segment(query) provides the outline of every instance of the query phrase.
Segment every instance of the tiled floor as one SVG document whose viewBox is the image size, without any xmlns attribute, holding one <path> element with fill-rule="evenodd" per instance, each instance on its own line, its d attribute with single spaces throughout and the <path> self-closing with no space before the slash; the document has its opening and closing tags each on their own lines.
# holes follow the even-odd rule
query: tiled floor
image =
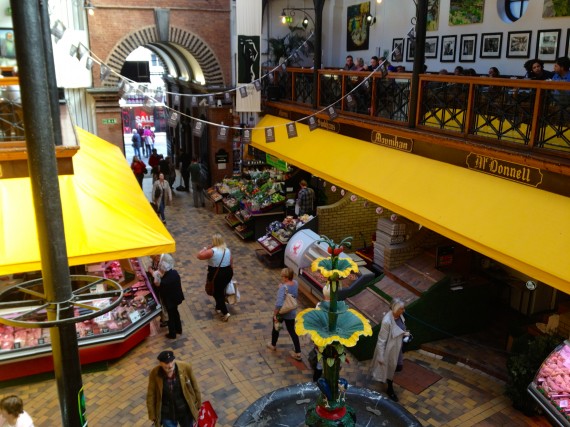
<svg viewBox="0 0 570 427">
<path fill-rule="evenodd" d="M 304 362 L 297 362 L 288 356 L 293 344 L 287 334 L 282 332 L 276 353 L 268 350 L 264 346 L 270 337 L 272 308 L 280 271 L 267 269 L 256 257 L 257 242 L 243 242 L 225 223 L 222 216 L 203 209 L 192 208 L 191 193 L 175 192 L 173 206 L 166 208 L 168 228 L 177 242 L 176 267 L 182 277 L 186 299 L 181 306 L 184 334 L 176 340 L 165 339 L 165 330 L 153 325 L 153 334 L 124 357 L 111 363 L 107 370 L 83 374 L 83 380 L 87 403 L 87 416 L 90 426 L 149 426 L 145 401 L 148 371 L 156 364 L 156 355 L 163 349 L 173 349 L 179 360 L 192 362 L 204 398 L 211 401 L 218 414 L 220 427 L 229 427 L 250 404 L 266 393 L 289 384 L 310 381 L 312 373 L 306 365 L 306 356 L 311 346 L 305 342 L 302 350 Z M 420 351 L 406 353 L 406 358 L 442 377 L 417 395 L 396 385 L 402 405 L 419 419 L 424 426 L 549 426 L 544 418 L 528 418 L 513 409 L 509 401 L 503 394 L 504 382 L 460 364 L 449 363 L 431 354 Z M 231 308 L 232 317 L 224 324 L 214 316 L 213 300 L 204 293 L 205 263 L 196 259 L 198 249 L 209 243 L 211 234 L 218 231 L 225 236 L 235 258 L 235 278 L 239 283 L 243 301 Z M 0 396 L 16 393 L 24 399 L 26 409 L 40 427 L 61 425 L 55 380 L 33 380 L 26 384 L 0 388 Z M 369 361 L 361 362 L 351 357 L 351 363 L 343 367 L 343 374 L 351 384 L 380 390 L 379 385 L 369 381 L 367 375 Z M 145 178 L 145 190 L 149 194 L 150 178 Z"/>
</svg>

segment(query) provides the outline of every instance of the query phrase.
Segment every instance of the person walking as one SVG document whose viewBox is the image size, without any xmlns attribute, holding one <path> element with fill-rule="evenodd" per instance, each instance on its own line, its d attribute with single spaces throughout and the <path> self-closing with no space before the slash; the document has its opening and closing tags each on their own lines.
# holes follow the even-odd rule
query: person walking
<svg viewBox="0 0 570 427">
<path fill-rule="evenodd" d="M 296 309 L 284 314 L 278 314 L 284 303 L 286 293 L 288 293 L 296 299 L 298 298 L 298 282 L 293 280 L 294 274 L 293 270 L 289 268 L 283 268 L 281 271 L 281 278 L 282 282 L 279 285 L 273 316 L 272 329 L 272 336 L 271 341 L 266 346 L 271 350 L 276 352 L 276 347 L 279 336 L 279 331 L 281 328 L 281 323 L 284 322 L 287 330 L 292 340 L 295 350 L 290 352 L 290 356 L 294 359 L 300 361 L 301 357 L 300 343 L 299 338 L 295 330 L 295 318 L 297 313 Z"/>
<path fill-rule="evenodd" d="M 137 154 L 133 158 L 131 165 L 131 168 L 141 188 L 143 187 L 143 182 L 144 176 L 147 172 L 146 165 L 140 158 Z"/>
<path fill-rule="evenodd" d="M 182 188 L 177 188 L 177 190 L 188 192 L 190 192 L 190 169 L 191 161 L 190 154 L 183 149 L 182 148 L 179 159 L 180 165 L 180 172 L 183 183 Z"/>
<path fill-rule="evenodd" d="M 178 307 L 185 298 L 183 294 L 180 275 L 174 268 L 174 260 L 172 256 L 168 254 L 163 254 L 159 266 L 159 273 L 161 277 L 159 287 L 160 298 L 166 309 L 168 314 L 167 327 L 168 325 L 168 334 L 165 336 L 170 339 L 175 339 L 177 334 L 182 334 L 182 326 Z"/>
<path fill-rule="evenodd" d="M 132 137 L 131 139 L 134 152 L 135 153 L 133 154 L 139 158 L 143 157 L 141 155 L 141 147 L 142 143 L 141 142 L 141 138 L 137 130 L 133 129 L 132 133 Z"/>
<path fill-rule="evenodd" d="M 155 426 L 174 427 L 178 426 L 185 427 L 192 427 L 195 420 L 198 420 L 199 409 L 201 405 L 201 393 L 190 363 L 177 362 L 173 352 L 168 350 L 160 353 L 157 358 L 159 365 L 153 368 L 149 375 L 146 401 L 148 416 Z"/>
<path fill-rule="evenodd" d="M 194 157 L 190 165 L 190 176 L 192 184 L 192 188 L 194 207 L 204 207 L 205 205 L 202 183 L 202 168 L 196 157 Z"/>
<path fill-rule="evenodd" d="M 390 309 L 383 318 L 374 354 L 371 365 L 371 375 L 373 379 L 387 384 L 387 388 L 386 392 L 391 399 L 396 402 L 399 400 L 394 391 L 393 384 L 393 378 L 396 371 L 401 371 L 403 366 L 403 354 L 402 349 L 404 337 L 411 335 L 406 331 L 405 320 L 403 314 L 405 310 L 404 302 L 398 298 L 394 298 L 391 303 Z"/>
<path fill-rule="evenodd" d="M 23 403 L 22 399 L 15 395 L 11 395 L 0 400 L 0 427 L 35 427 L 31 417 L 24 409 Z"/>
<path fill-rule="evenodd" d="M 159 173 L 158 178 L 154 183 L 152 189 L 152 193 L 153 202 L 157 205 L 158 213 L 163 223 L 166 224 L 165 213 L 165 206 L 171 205 L 172 199 L 172 192 L 169 183 L 166 181 L 163 173 Z"/>
<path fill-rule="evenodd" d="M 222 322 L 227 322 L 230 316 L 225 299 L 225 291 L 227 286 L 233 277 L 233 260 L 230 250 L 220 233 L 215 233 L 212 237 L 212 245 L 203 248 L 196 257 L 201 260 L 208 260 L 208 280 L 214 278 L 214 289 L 215 311 L 220 314 Z"/>
<path fill-rule="evenodd" d="M 159 269 L 160 262 L 163 255 L 152 255 L 149 257 L 149 261 L 147 272 L 147 277 L 153 288 L 155 295 L 159 298 L 161 306 L 160 321 L 160 327 L 164 327 L 168 326 L 168 313 L 160 295 L 160 287 L 161 275 Z"/>
</svg>

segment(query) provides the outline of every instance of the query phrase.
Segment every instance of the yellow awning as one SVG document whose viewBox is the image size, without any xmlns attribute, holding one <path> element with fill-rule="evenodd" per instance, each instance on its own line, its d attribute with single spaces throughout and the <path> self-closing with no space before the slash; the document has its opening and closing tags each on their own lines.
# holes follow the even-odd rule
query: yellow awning
<svg viewBox="0 0 570 427">
<path fill-rule="evenodd" d="M 175 242 L 153 210 L 135 178 L 124 156 L 117 147 L 82 129 L 76 128 L 80 149 L 73 158 L 74 175 L 59 175 L 59 182 L 62 204 L 67 251 L 70 266 L 175 251 Z M 0 179 L 0 275 L 40 270 L 41 266 L 30 178 Z"/>
<path fill-rule="evenodd" d="M 252 136 L 253 146 L 393 211 L 529 276 L 570 294 L 570 198 L 551 193 L 459 167 L 366 142 L 320 129 L 311 132 L 307 125 L 297 124 L 298 137 L 289 139 L 284 125 L 291 121 L 268 115 L 258 124 L 258 128 L 275 126 L 275 142 L 267 144 L 263 130 L 254 130 Z"/>
</svg>

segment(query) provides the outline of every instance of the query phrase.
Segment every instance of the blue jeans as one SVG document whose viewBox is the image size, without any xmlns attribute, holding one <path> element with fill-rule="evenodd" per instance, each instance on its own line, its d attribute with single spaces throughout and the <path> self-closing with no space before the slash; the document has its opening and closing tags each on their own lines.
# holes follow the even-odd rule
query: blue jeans
<svg viewBox="0 0 570 427">
<path fill-rule="evenodd" d="M 159 205 L 158 210 L 159 215 L 163 222 L 164 220 L 165 222 L 165 214 L 164 216 L 165 208 L 165 204 L 164 199 L 165 195 L 164 194 Z"/>
<path fill-rule="evenodd" d="M 162 426 L 165 427 L 178 427 L 179 424 L 182 427 L 192 427 L 193 425 L 193 420 L 192 416 L 189 414 L 177 420 L 163 419 L 162 420 Z"/>
</svg>

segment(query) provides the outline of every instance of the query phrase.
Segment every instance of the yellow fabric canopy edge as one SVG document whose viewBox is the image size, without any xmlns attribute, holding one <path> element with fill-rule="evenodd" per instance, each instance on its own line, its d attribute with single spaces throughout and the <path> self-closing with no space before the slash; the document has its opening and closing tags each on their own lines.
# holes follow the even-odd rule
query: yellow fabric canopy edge
<svg viewBox="0 0 570 427">
<path fill-rule="evenodd" d="M 288 138 L 285 125 L 292 121 L 266 114 L 252 133 L 252 146 L 284 160 L 342 188 L 391 210 L 502 263 L 565 292 L 570 294 L 570 265 L 567 255 L 570 251 L 570 222 L 568 218 L 570 199 L 565 197 L 459 167 L 381 146 L 321 129 L 310 131 L 307 125 L 296 123 L 298 137 Z M 263 128 L 274 127 L 275 143 L 266 143 Z"/>
<path fill-rule="evenodd" d="M 80 148 L 73 158 L 74 175 L 62 175 L 58 177 L 62 205 L 67 254 L 69 265 L 78 265 L 175 251 L 175 241 L 157 216 L 135 178 L 126 159 L 118 147 L 80 128 L 76 128 Z M 41 264 L 30 178 L 0 179 L 0 229 L 2 233 L 0 240 L 0 275 L 40 270 Z"/>
</svg>

